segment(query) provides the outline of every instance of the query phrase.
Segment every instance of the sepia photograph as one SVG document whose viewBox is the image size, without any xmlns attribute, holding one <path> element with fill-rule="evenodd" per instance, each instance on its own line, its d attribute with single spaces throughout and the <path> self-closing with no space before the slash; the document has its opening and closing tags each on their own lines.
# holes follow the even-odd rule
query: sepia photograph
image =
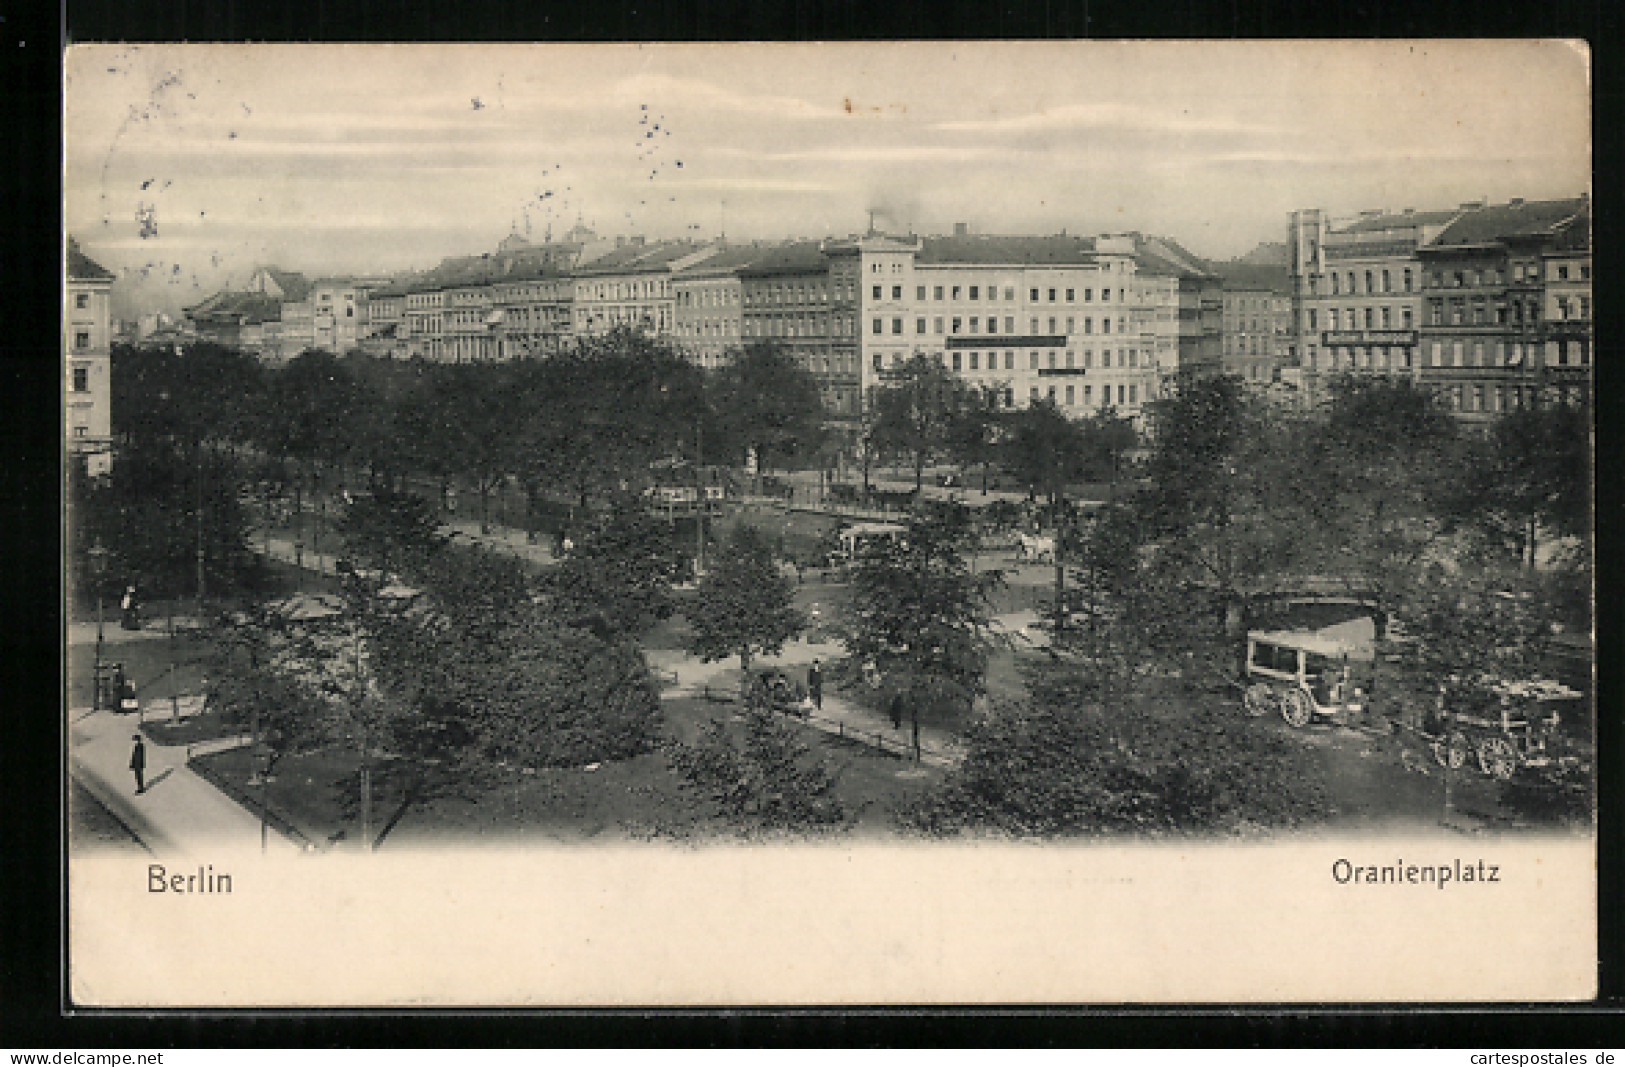
<svg viewBox="0 0 1625 1067">
<path fill-rule="evenodd" d="M 630 45 L 72 45 L 65 53 L 62 377 L 69 998 L 84 1008 L 229 1007 L 1564 1001 L 1597 995 L 1590 50 L 1570 40 Z"/>
</svg>

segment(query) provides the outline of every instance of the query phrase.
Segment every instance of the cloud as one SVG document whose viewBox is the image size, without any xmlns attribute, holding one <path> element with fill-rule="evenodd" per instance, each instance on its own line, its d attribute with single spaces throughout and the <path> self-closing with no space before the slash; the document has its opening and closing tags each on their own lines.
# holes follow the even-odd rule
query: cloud
<svg viewBox="0 0 1625 1067">
<path fill-rule="evenodd" d="M 941 131 L 1005 134 L 1022 134 L 1035 132 L 1104 130 L 1162 132 L 1179 134 L 1208 133 L 1225 136 L 1239 134 L 1272 135 L 1285 132 L 1272 124 L 1242 121 L 1228 116 L 1193 114 L 1190 109 L 1154 108 L 1132 103 L 1104 102 L 1069 104 L 1025 113 L 938 122 L 932 127 Z"/>
</svg>

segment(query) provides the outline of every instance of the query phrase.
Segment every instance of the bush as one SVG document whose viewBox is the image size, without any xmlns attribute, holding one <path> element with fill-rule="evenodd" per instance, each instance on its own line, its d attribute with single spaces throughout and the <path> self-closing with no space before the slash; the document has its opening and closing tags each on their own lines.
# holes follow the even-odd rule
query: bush
<svg viewBox="0 0 1625 1067">
<path fill-rule="evenodd" d="M 846 823 L 849 817 L 834 791 L 835 780 L 823 762 L 813 755 L 795 728 L 766 710 L 747 710 L 743 737 L 736 742 L 723 723 L 713 722 L 702 728 L 700 739 L 692 745 L 676 744 L 670 750 L 671 760 L 690 788 L 712 803 L 721 819 L 742 832 L 801 831 L 835 828 Z"/>
<path fill-rule="evenodd" d="M 905 816 L 906 823 L 935 834 L 980 829 L 1026 836 L 1111 833 L 1236 832 L 1259 827 L 1293 827 L 1325 813 L 1326 798 L 1318 783 L 1304 779 L 1287 741 L 1252 729 L 1217 709 L 1180 712 L 1177 717 L 1128 707 L 1108 708 L 1095 704 L 1068 706 L 1035 698 L 1025 704 L 1003 707 L 975 724 L 969 734 L 967 759 L 949 775 L 941 790 Z"/>
</svg>

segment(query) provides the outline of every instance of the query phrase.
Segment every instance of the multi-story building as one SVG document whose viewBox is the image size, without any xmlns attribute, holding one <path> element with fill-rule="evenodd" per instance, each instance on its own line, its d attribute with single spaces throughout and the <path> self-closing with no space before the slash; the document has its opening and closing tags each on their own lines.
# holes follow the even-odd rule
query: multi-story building
<svg viewBox="0 0 1625 1067">
<path fill-rule="evenodd" d="M 339 354 L 355 350 L 366 331 L 367 309 L 367 289 L 351 279 L 325 278 L 312 283 L 309 299 L 312 310 L 312 330 L 310 347 Z"/>
<path fill-rule="evenodd" d="M 396 279 L 380 286 L 369 293 L 366 331 L 360 342 L 361 349 L 371 355 L 384 358 L 402 358 L 407 354 L 404 333 L 404 323 L 408 280 Z"/>
<path fill-rule="evenodd" d="M 1285 265 L 1231 262 L 1215 266 L 1220 276 L 1223 302 L 1222 327 L 1222 370 L 1224 374 L 1240 376 L 1252 386 L 1268 386 L 1276 379 L 1288 356 L 1288 336 L 1292 323 L 1290 279 Z"/>
<path fill-rule="evenodd" d="M 746 343 L 766 341 L 783 346 L 817 381 L 831 429 L 843 434 L 852 429 L 861 409 L 860 375 L 857 330 L 857 257 L 838 244 L 832 250 L 814 241 L 795 241 L 765 250 L 740 270 L 743 300 L 743 332 Z"/>
<path fill-rule="evenodd" d="M 1468 204 L 1451 211 L 1389 213 L 1381 210 L 1365 211 L 1355 221 L 1333 222 L 1319 208 L 1293 212 L 1289 221 L 1288 247 L 1293 306 L 1293 327 L 1289 337 L 1288 361 L 1299 368 L 1303 402 L 1312 403 L 1326 374 L 1350 370 L 1405 372 L 1417 367 L 1421 300 L 1421 264 L 1418 253 L 1456 219 L 1480 205 Z"/>
<path fill-rule="evenodd" d="M 113 274 L 81 252 L 75 240 L 70 237 L 67 242 L 63 340 L 64 350 L 66 446 L 71 457 L 84 460 L 86 472 L 94 476 L 108 472 L 111 464 L 111 293 Z"/>
<path fill-rule="evenodd" d="M 640 237 L 633 237 L 625 244 L 589 262 L 580 263 L 574 273 L 573 332 L 578 337 L 600 336 L 620 327 L 641 331 L 653 337 L 668 337 L 676 323 L 673 272 L 701 259 L 710 252 L 709 246 L 699 246 L 689 242 L 668 242 L 649 245 Z"/>
<path fill-rule="evenodd" d="M 505 260 L 502 272 L 493 285 L 493 303 L 502 316 L 496 327 L 498 359 L 528 358 L 555 355 L 567 347 L 571 335 L 574 282 L 569 273 L 570 254 L 562 253 L 557 259 L 551 255 L 524 255 Z"/>
<path fill-rule="evenodd" d="M 1206 262 L 1166 237 L 1132 233 L 1139 274 L 1174 279 L 1177 356 L 1173 363 L 1162 362 L 1164 378 L 1172 377 L 1179 372 L 1201 375 L 1221 372 L 1223 352 L 1223 296 L 1219 277 Z"/>
<path fill-rule="evenodd" d="M 859 259 L 858 304 L 861 380 L 864 389 L 883 382 L 887 373 L 917 351 L 931 354 L 981 392 L 993 394 L 1004 407 L 1017 407 L 1045 397 L 1069 414 L 1083 416 L 1107 407 L 1138 417 L 1144 404 L 1156 397 L 1159 384 L 1156 301 L 1169 291 L 1165 285 L 1140 285 L 1133 237 L 999 237 L 968 234 L 962 224 L 953 236 L 919 238 L 872 235 L 847 242 Z"/>
<path fill-rule="evenodd" d="M 1469 420 L 1490 418 L 1500 412 L 1533 403 L 1543 390 L 1576 402 L 1589 397 L 1592 338 L 1590 275 L 1590 205 L 1586 197 L 1566 200 L 1527 202 L 1519 199 L 1462 213 L 1419 250 L 1421 304 L 1419 379 L 1438 386 L 1450 408 Z"/>
<path fill-rule="evenodd" d="M 433 271 L 410 282 L 405 295 L 404 328 L 406 350 L 410 356 L 438 362 L 444 358 L 444 339 L 443 330 L 446 307 L 446 294 L 443 285 L 435 276 Z"/>
<path fill-rule="evenodd" d="M 720 367 L 745 342 L 743 270 L 767 251 L 761 246 L 747 245 L 733 247 L 723 246 L 674 273 L 672 281 L 674 301 L 672 339 L 678 351 L 697 365 L 708 368 Z"/>
</svg>

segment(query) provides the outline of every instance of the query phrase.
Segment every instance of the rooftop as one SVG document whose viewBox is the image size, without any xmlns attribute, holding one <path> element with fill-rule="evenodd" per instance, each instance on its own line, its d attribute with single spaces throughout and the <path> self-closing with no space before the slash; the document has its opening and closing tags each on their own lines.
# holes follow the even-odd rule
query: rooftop
<svg viewBox="0 0 1625 1067">
<path fill-rule="evenodd" d="M 1335 233 L 1363 233 L 1430 225 L 1442 225 L 1461 215 L 1463 208 L 1443 211 L 1387 213 L 1368 215 L 1346 225 L 1332 228 Z"/>
<path fill-rule="evenodd" d="M 1557 236 L 1575 226 L 1589 238 L 1590 210 L 1586 197 L 1547 201 L 1515 201 L 1507 204 L 1490 206 L 1466 212 L 1444 229 L 1432 242 L 1431 248 L 1443 248 L 1489 244 L 1522 237 Z"/>
<path fill-rule="evenodd" d="M 915 262 L 922 264 L 972 264 L 1033 266 L 1056 265 L 1088 266 L 1096 262 L 1097 254 L 1093 238 L 1063 235 L 1043 236 L 1014 236 L 957 234 L 952 236 L 924 237 Z"/>
<path fill-rule="evenodd" d="M 703 246 L 687 241 L 670 241 L 651 244 L 629 244 L 609 251 L 589 262 L 578 265 L 575 273 L 582 275 L 659 272 L 671 270 L 674 262 L 703 250 Z"/>
<path fill-rule="evenodd" d="M 79 281 L 112 281 L 113 274 L 81 252 L 75 239 L 70 236 L 67 243 L 67 275 L 70 280 Z"/>
</svg>

